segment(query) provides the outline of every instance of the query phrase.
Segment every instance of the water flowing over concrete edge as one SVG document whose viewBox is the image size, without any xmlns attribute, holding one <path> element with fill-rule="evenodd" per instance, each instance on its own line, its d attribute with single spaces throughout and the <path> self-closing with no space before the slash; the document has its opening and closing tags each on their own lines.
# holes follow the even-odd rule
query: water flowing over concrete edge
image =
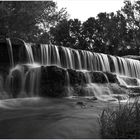
<svg viewBox="0 0 140 140">
<path fill-rule="evenodd" d="M 11 97 L 15 97 L 34 96 L 42 95 L 42 90 L 43 86 L 49 86 L 50 89 L 55 88 L 55 84 L 50 85 L 45 83 L 43 85 L 41 81 L 46 81 L 47 77 L 44 76 L 47 75 L 48 71 L 47 67 L 56 66 L 55 73 L 62 71 L 62 75 L 64 75 L 65 79 L 58 74 L 55 79 L 53 76 L 52 80 L 58 84 L 59 78 L 63 79 L 63 82 L 65 86 L 64 91 L 66 96 L 71 96 L 73 91 L 72 82 L 70 82 L 72 77 L 72 72 L 76 76 L 78 72 L 77 80 L 74 86 L 74 88 L 76 84 L 81 85 L 86 89 L 88 89 L 88 96 L 93 95 L 90 91 L 94 91 L 94 95 L 100 99 L 97 95 L 104 94 L 105 88 L 101 89 L 100 82 L 102 85 L 103 76 L 106 82 L 106 83 L 110 83 L 108 73 L 113 77 L 115 75 L 117 83 L 128 88 L 135 87 L 139 88 L 140 84 L 140 70 L 139 72 L 140 66 L 140 62 L 137 60 L 130 59 L 118 57 L 100 53 L 95 53 L 87 51 L 81 50 L 77 50 L 69 48 L 57 46 L 50 44 L 44 44 L 36 45 L 31 43 L 27 43 L 23 41 L 22 53 L 25 53 L 22 58 L 23 62 L 17 61 L 14 60 L 16 54 L 14 50 L 14 46 L 8 37 L 6 40 L 9 47 L 8 49 L 11 67 L 10 68 L 8 76 L 4 79 L 1 75 L 1 84 L 2 90 L 12 94 Z M 107 87 L 108 88 L 107 93 L 110 97 L 111 93 L 108 86 Z M 58 87 L 61 88 L 60 84 Z M 82 81 L 79 83 L 80 79 Z M 82 73 L 81 75 L 78 73 Z M 49 80 L 46 82 L 50 82 Z M 61 79 L 60 82 L 61 84 Z"/>
</svg>

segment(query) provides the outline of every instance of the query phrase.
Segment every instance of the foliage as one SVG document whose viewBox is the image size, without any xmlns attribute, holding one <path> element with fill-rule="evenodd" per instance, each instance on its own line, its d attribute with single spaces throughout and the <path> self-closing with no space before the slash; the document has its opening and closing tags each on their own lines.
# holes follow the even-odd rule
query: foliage
<svg viewBox="0 0 140 140">
<path fill-rule="evenodd" d="M 130 38 L 129 38 L 131 41 L 131 43 L 130 43 L 132 47 L 136 50 L 138 56 L 140 52 L 139 48 L 140 44 L 139 37 L 140 39 L 140 1 L 138 1 L 138 0 L 133 3 L 129 0 L 127 0 L 123 3 L 125 3 L 124 7 L 121 10 L 123 14 L 125 17 L 126 23 L 127 21 L 128 34 Z"/>
<path fill-rule="evenodd" d="M 125 27 L 126 27 L 126 23 L 124 18 L 123 15 L 122 16 L 119 12 L 119 10 L 116 15 L 113 13 L 108 13 L 110 14 L 104 13 L 102 13 L 98 14 L 97 18 L 90 18 L 85 22 L 83 24 L 83 31 L 87 39 L 91 44 L 92 42 L 93 48 L 91 48 L 95 51 L 100 52 L 112 54 L 116 54 L 117 56 L 117 51 L 120 49 L 123 44 L 123 43 L 125 40 L 126 33 L 127 31 Z"/>
<path fill-rule="evenodd" d="M 124 5 L 121 9 L 116 12 L 106 13 L 106 12 L 97 14 L 97 17 L 89 17 L 83 24 L 80 20 L 76 19 L 67 19 L 68 15 L 65 9 L 62 9 L 58 11 L 56 2 L 50 1 L 16 1 L 12 2 L 8 1 L 4 1 L 0 2 L 0 36 L 9 37 L 17 37 L 29 42 L 42 43 L 52 43 L 59 46 L 72 47 L 70 48 L 78 49 L 87 50 L 115 55 L 128 55 L 132 54 L 135 55 L 139 55 L 140 51 L 140 3 L 138 0 L 133 3 L 129 0 L 124 1 Z"/>
<path fill-rule="evenodd" d="M 105 13 L 99 13 L 96 18 L 92 17 L 88 18 L 85 22 L 81 23 L 78 19 L 63 20 L 63 21 L 58 23 L 55 27 L 51 28 L 50 33 L 50 34 L 52 38 L 52 42 L 57 45 L 61 45 L 78 49 L 90 50 L 91 51 L 104 53 L 116 55 L 122 55 L 131 54 L 138 55 L 139 53 L 140 40 L 139 42 L 140 34 L 140 2 L 138 1 L 131 3 L 131 1 L 125 1 L 124 4 L 124 8 L 123 6 L 121 10 L 119 10 L 115 13 L 113 12 L 109 13 L 103 12 Z"/>
<path fill-rule="evenodd" d="M 52 40 L 53 44 L 60 45 L 68 47 L 79 48 L 79 44 L 82 42 L 78 39 L 81 37 L 81 22 L 77 19 L 71 20 L 73 19 L 67 20 L 63 19 L 65 20 L 60 21 L 56 26 L 51 28 L 50 33 L 52 37 Z"/>
<path fill-rule="evenodd" d="M 108 13 L 102 13 L 98 14 L 97 18 L 92 17 L 88 19 L 88 20 L 81 24 L 81 22 L 77 19 L 66 21 L 68 20 L 64 20 L 58 23 L 55 27 L 51 28 L 50 33 L 52 37 L 53 43 L 57 45 L 62 45 L 68 47 L 93 51 L 98 52 L 108 53 L 112 54 L 116 54 L 119 49 L 123 49 L 121 47 L 123 46 L 126 39 L 127 34 L 126 23 L 125 19 L 122 14 L 119 11 L 116 16 L 114 13 L 106 14 Z"/>
<path fill-rule="evenodd" d="M 65 10 L 63 9 L 62 9 L 59 11 L 57 11 L 56 3 L 52 1 L 2 1 L 0 4 L 0 29 L 0 35 L 6 37 L 18 37 L 24 39 L 25 41 L 36 42 L 44 39 L 48 39 L 48 31 L 50 27 L 50 26 L 54 26 L 56 23 L 64 18 L 66 18 L 67 14 Z"/>
<path fill-rule="evenodd" d="M 101 134 L 103 138 L 112 138 L 124 139 L 129 138 L 133 139 L 140 138 L 140 105 L 138 101 L 137 99 L 134 103 L 126 103 L 125 105 L 123 104 L 119 104 L 119 108 L 114 110 L 109 108 L 102 111 L 102 112 L 99 119 L 101 127 Z"/>
</svg>

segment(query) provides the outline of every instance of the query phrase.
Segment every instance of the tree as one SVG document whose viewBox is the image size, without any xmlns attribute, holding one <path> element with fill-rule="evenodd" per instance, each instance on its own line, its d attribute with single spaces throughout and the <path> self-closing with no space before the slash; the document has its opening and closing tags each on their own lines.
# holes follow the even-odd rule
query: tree
<svg viewBox="0 0 140 140">
<path fill-rule="evenodd" d="M 71 47 L 76 49 L 80 49 L 81 43 L 82 45 L 82 40 L 80 40 L 81 36 L 81 22 L 77 19 L 71 20 L 73 19 L 67 20 L 63 19 L 65 20 L 63 20 L 56 25 L 56 26 L 51 28 L 50 33 L 52 37 L 52 43 L 57 45 L 61 45 L 67 47 Z"/>
<path fill-rule="evenodd" d="M 99 43 L 97 37 L 97 22 L 95 18 L 93 17 L 90 18 L 88 18 L 88 20 L 83 23 L 82 28 L 82 35 L 86 42 L 87 47 L 85 47 L 89 49 L 87 50 L 91 50 L 98 51 L 100 50 L 97 50 L 96 44 L 98 46 L 101 46 L 97 43 Z"/>
<path fill-rule="evenodd" d="M 81 24 L 81 22 L 77 19 L 71 20 L 73 19 L 67 20 L 63 20 L 56 25 L 56 26 L 51 28 L 50 32 L 52 39 L 52 43 L 60 46 L 71 47 L 77 49 L 88 50 L 92 51 L 97 52 L 107 53 L 116 55 L 118 54 L 118 50 L 122 50 L 126 40 L 127 32 L 125 17 L 118 11 L 117 14 L 111 13 L 99 13 L 97 17 L 97 18 L 92 17 L 88 19 L 88 20 Z"/>
<path fill-rule="evenodd" d="M 131 1 L 127 0 L 123 3 L 125 4 L 123 8 L 121 10 L 124 15 L 126 18 L 127 23 L 127 27 L 129 32 L 128 31 L 130 38 L 131 36 L 131 45 L 133 48 L 134 50 L 135 48 L 138 55 L 140 54 L 140 40 L 139 42 L 140 34 L 140 1 L 135 1 L 133 4 Z"/>
<path fill-rule="evenodd" d="M 55 2 L 51 1 L 13 1 L 15 2 L 7 1 L 2 1 L 0 4 L 0 35 L 6 37 L 19 37 L 25 40 L 26 41 L 34 42 L 38 42 L 42 36 L 45 36 L 42 34 L 47 34 L 50 27 L 55 25 L 58 22 L 64 18 L 67 18 L 67 14 L 64 8 L 59 11 L 57 11 L 57 7 Z"/>
<path fill-rule="evenodd" d="M 83 33 L 88 44 L 88 46 L 93 46 L 88 49 L 93 51 L 117 55 L 118 54 L 118 50 L 121 49 L 122 45 L 124 44 L 127 32 L 126 26 L 126 22 L 124 16 L 118 11 L 116 14 L 112 12 L 113 13 L 99 13 L 96 18 L 92 17 L 88 19 L 88 20 L 84 22 L 82 28 L 83 26 Z"/>
<path fill-rule="evenodd" d="M 99 13 L 96 18 L 92 17 L 88 18 L 85 22 L 81 23 L 78 19 L 72 20 L 63 20 L 56 25 L 55 27 L 51 28 L 50 33 L 52 37 L 52 42 L 57 45 L 62 45 L 68 47 L 72 47 L 78 49 L 88 50 L 96 52 L 100 52 L 115 55 L 126 55 L 125 52 L 129 54 L 133 51 L 134 54 L 139 53 L 140 40 L 139 42 L 140 34 L 140 2 L 138 1 L 134 2 L 133 5 L 130 1 L 126 1 L 123 3 L 125 3 L 124 7 L 120 10 L 114 13 L 114 12 L 109 13 L 103 12 L 105 13 Z"/>
</svg>

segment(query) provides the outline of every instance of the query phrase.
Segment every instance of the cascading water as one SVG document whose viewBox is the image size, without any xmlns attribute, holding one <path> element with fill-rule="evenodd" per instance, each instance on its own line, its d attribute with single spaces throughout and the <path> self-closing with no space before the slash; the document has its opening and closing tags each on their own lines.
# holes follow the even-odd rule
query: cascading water
<svg viewBox="0 0 140 140">
<path fill-rule="evenodd" d="M 28 62 L 30 63 L 34 63 L 34 58 L 32 49 L 30 44 L 23 42 L 26 49 L 26 51 L 28 58 Z"/>
<path fill-rule="evenodd" d="M 9 92 L 11 92 L 12 93 L 14 97 L 23 97 L 27 95 L 31 97 L 37 95 L 38 91 L 39 82 L 40 76 L 40 65 L 34 64 L 28 64 L 24 65 L 17 65 L 13 68 L 11 69 L 6 81 L 6 87 L 8 87 Z"/>
<path fill-rule="evenodd" d="M 108 72 L 116 74 L 119 82 L 124 85 L 127 86 L 128 84 L 129 83 L 125 82 L 125 78 L 122 78 L 123 76 L 138 79 L 140 79 L 140 63 L 138 60 L 134 60 L 125 58 L 117 57 L 100 53 L 93 53 L 88 51 L 80 50 L 75 50 L 70 48 L 62 47 L 58 47 L 54 45 L 48 45 L 42 44 L 36 49 L 38 49 L 37 53 L 33 53 L 36 52 L 36 51 L 33 45 L 28 43 L 23 42 L 25 47 L 26 54 L 28 59 L 27 65 L 19 64 L 14 67 L 14 63 L 13 56 L 12 47 L 10 39 L 7 39 L 8 43 L 10 47 L 10 57 L 11 63 L 13 67 L 10 71 L 6 81 L 7 86 L 9 90 L 15 93 L 15 96 L 20 95 L 24 93 L 28 94 L 28 96 L 33 96 L 37 95 L 39 83 L 39 79 L 41 74 L 40 69 L 41 65 L 48 66 L 54 65 L 67 69 L 72 69 L 80 71 L 84 73 L 87 82 L 90 87 L 95 93 L 95 94 L 98 98 L 102 98 L 98 96 L 104 92 L 101 92 L 101 88 L 99 91 L 99 85 L 93 84 L 90 76 L 88 72 L 85 71 L 93 71 Z M 107 91 L 108 95 L 112 95 L 108 89 L 103 88 L 103 90 Z M 69 78 L 69 74 L 67 71 L 66 77 L 67 75 L 67 82 L 71 81 L 70 80 Z M 13 85 L 18 87 L 18 88 L 14 89 L 13 90 Z M 16 79 L 18 81 L 13 81 Z M 108 80 L 106 76 L 107 82 Z M 69 86 L 69 82 L 67 85 Z M 131 84 L 128 85 L 131 86 Z M 139 86 L 139 84 L 136 85 Z"/>
<path fill-rule="evenodd" d="M 10 38 L 7 38 L 6 40 L 9 47 L 8 46 L 9 58 L 10 56 L 9 60 L 10 58 L 10 62 L 12 69 L 14 67 L 14 63 L 13 54 L 12 44 L 10 40 Z"/>
<path fill-rule="evenodd" d="M 76 50 L 69 48 L 62 47 L 58 47 L 54 45 L 41 45 L 40 50 L 41 48 L 40 55 L 41 57 L 39 61 L 41 65 L 55 65 L 66 68 L 81 70 L 98 71 L 105 71 L 117 74 L 118 75 L 124 75 L 124 76 L 140 78 L 140 70 L 139 72 L 140 66 L 140 62 L 137 60 L 135 60 L 124 58 L 112 56 L 110 56 L 110 58 L 113 63 L 113 70 L 110 68 L 112 67 L 110 61 L 108 57 L 108 55 L 100 53 L 94 53 L 87 51 Z M 25 48 L 27 52 L 29 60 L 30 60 L 29 63 L 34 62 L 37 56 L 33 55 L 32 48 L 31 44 L 25 44 L 26 48 Z"/>
</svg>

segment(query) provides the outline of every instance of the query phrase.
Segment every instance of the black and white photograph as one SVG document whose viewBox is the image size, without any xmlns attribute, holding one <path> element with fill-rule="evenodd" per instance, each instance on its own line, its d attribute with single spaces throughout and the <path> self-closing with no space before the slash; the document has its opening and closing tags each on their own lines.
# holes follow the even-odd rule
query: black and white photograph
<svg viewBox="0 0 140 140">
<path fill-rule="evenodd" d="M 0 3 L 0 139 L 140 139 L 140 0 L 70 0 L 18 1 L 12 1 L 2 0 Z"/>
</svg>

